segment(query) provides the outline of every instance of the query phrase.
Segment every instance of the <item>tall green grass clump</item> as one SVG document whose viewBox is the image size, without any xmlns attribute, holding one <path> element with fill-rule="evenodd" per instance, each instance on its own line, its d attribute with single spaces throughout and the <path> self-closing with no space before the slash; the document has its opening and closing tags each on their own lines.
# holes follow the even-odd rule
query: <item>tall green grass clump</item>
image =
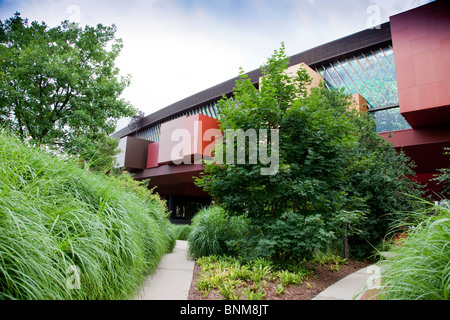
<svg viewBox="0 0 450 320">
<path fill-rule="evenodd" d="M 230 250 L 226 243 L 227 241 L 240 238 L 247 232 L 249 225 L 248 219 L 242 216 L 229 216 L 223 208 L 216 206 L 211 206 L 201 210 L 192 218 L 192 225 L 193 229 L 188 237 L 189 247 L 189 254 L 195 258 L 203 256 L 229 254 Z"/>
<path fill-rule="evenodd" d="M 0 299 L 129 299 L 138 290 L 146 275 L 155 269 L 162 255 L 172 250 L 174 241 L 164 205 L 156 196 L 144 191 L 128 178 L 116 178 L 90 172 L 79 167 L 72 161 L 62 160 L 29 147 L 0 130 Z"/>
<path fill-rule="evenodd" d="M 178 240 L 187 240 L 189 235 L 191 232 L 193 228 L 190 224 L 173 224 L 172 226 L 175 239 Z"/>
<path fill-rule="evenodd" d="M 391 254 L 389 259 L 381 262 L 382 272 L 382 286 L 378 298 L 390 300 L 450 300 L 450 205 L 435 206 L 433 215 L 427 215 L 417 214 L 423 218 L 415 217 L 419 223 L 414 228 L 410 229 L 406 238 L 402 239 L 398 245 L 390 250 Z"/>
</svg>

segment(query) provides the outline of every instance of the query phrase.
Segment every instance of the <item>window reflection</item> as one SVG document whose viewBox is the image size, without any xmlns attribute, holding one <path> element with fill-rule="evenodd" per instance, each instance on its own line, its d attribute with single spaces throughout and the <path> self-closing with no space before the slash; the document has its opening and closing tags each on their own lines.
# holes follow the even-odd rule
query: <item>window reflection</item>
<svg viewBox="0 0 450 320">
<path fill-rule="evenodd" d="M 339 60 L 331 64 L 322 66 L 318 70 L 324 78 L 329 86 L 340 88 L 344 88 L 344 91 L 351 94 L 358 93 L 366 99 L 369 108 L 398 105 L 398 92 L 397 87 L 394 61 L 392 48 L 388 46 Z"/>
<path fill-rule="evenodd" d="M 352 80 L 343 68 L 341 64 L 338 62 L 337 62 L 333 64 L 334 69 L 342 80 L 343 80 L 344 83 L 348 92 L 348 93 L 353 94 L 359 93 L 359 92 Z"/>
<path fill-rule="evenodd" d="M 385 132 L 398 130 L 411 129 L 411 127 L 408 123 L 400 113 L 399 107 L 381 110 L 372 113 L 375 119 L 376 123 L 376 132 Z"/>
<path fill-rule="evenodd" d="M 365 98 L 368 103 L 369 107 L 378 107 L 382 105 L 376 99 L 374 95 L 370 90 L 370 89 L 367 85 L 370 81 L 367 75 L 356 60 L 357 59 L 353 57 L 347 60 L 346 60 L 348 64 L 346 69 L 354 81 L 361 95 Z"/>
</svg>

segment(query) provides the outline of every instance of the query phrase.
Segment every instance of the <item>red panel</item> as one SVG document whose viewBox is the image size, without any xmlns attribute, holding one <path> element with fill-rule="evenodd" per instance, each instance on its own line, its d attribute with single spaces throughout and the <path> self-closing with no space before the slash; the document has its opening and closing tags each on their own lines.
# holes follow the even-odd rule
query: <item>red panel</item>
<svg viewBox="0 0 450 320">
<path fill-rule="evenodd" d="M 391 17 L 390 21 L 396 67 L 400 111 L 413 128 L 438 124 L 450 123 L 450 114 L 448 108 L 450 104 L 450 66 L 446 63 L 450 63 L 450 3 L 446 1 L 437 1 Z"/>
<path fill-rule="evenodd" d="M 439 127 L 411 129 L 380 133 L 380 136 L 392 143 L 396 148 L 400 148 L 425 144 L 440 143 L 450 142 L 450 127 L 444 126 Z"/>
<path fill-rule="evenodd" d="M 199 176 L 202 171 L 204 171 L 204 165 L 199 165 L 193 164 L 189 165 L 183 164 L 178 165 L 161 165 L 157 167 L 146 169 L 134 174 L 134 178 L 140 180 L 150 178 L 149 188 L 157 187 L 155 191 L 163 195 L 167 194 L 208 197 L 208 194 L 200 188 L 195 185 L 193 181 L 193 176 Z"/>
<path fill-rule="evenodd" d="M 203 141 L 203 138 L 206 131 L 210 129 L 219 129 L 219 124 L 216 119 L 200 114 L 190 116 L 185 116 L 162 124 L 161 127 L 159 156 L 158 160 L 160 164 L 166 164 L 174 162 L 192 163 L 196 162 L 200 163 L 206 147 L 211 143 L 209 140 Z M 172 141 L 172 136 L 174 137 L 174 141 Z"/>
<path fill-rule="evenodd" d="M 394 39 L 394 35 L 395 35 L 395 42 L 393 38 L 393 40 L 394 48 L 394 55 L 395 61 L 397 64 L 397 60 L 406 57 L 411 58 L 412 53 L 410 37 L 409 30 L 407 27 L 403 27 L 403 28 L 396 31 L 394 31 L 394 28 L 396 24 L 391 22 L 391 34 Z"/>
<path fill-rule="evenodd" d="M 448 62 L 444 64 L 445 71 L 447 79 L 448 78 L 450 78 L 450 62 Z M 447 96 L 449 100 L 450 98 L 450 82 L 448 81 L 446 81 L 446 86 Z"/>
<path fill-rule="evenodd" d="M 180 153 L 177 158 L 171 153 L 174 149 L 181 141 L 172 141 L 172 134 L 175 134 L 177 129 L 185 129 L 185 121 L 186 117 L 181 117 L 161 124 L 160 139 L 160 145 L 158 159 L 159 164 L 167 164 L 173 161 L 182 160 L 182 156 Z"/>
<path fill-rule="evenodd" d="M 433 127 L 413 129 L 403 130 L 381 133 L 380 136 L 392 143 L 396 150 L 404 152 L 414 162 L 416 166 L 414 170 L 416 174 L 414 179 L 421 183 L 426 183 L 428 189 L 434 192 L 439 192 L 442 188 L 429 180 L 441 168 L 448 168 L 450 164 L 448 156 L 444 155 L 444 147 L 450 147 L 450 126 L 441 126 L 439 127 Z"/>
<path fill-rule="evenodd" d="M 215 129 L 219 134 L 219 122 L 217 119 L 203 115 L 199 115 L 199 119 L 201 120 L 202 124 L 202 151 L 203 156 L 208 156 L 210 155 L 212 150 L 211 149 L 212 145 L 210 144 L 215 142 L 215 136 L 214 138 L 210 136 L 210 137 L 205 136 L 205 134 L 208 130 L 213 129 Z M 208 133 L 214 133 L 214 131 L 210 132 Z"/>
<path fill-rule="evenodd" d="M 450 38 L 442 40 L 440 40 L 440 44 L 442 48 L 442 54 L 443 60 L 445 63 L 449 63 L 450 61 Z"/>
<path fill-rule="evenodd" d="M 434 125 L 442 123 L 448 123 L 450 118 L 450 106 L 444 106 L 444 107 L 425 109 L 427 110 L 420 110 L 408 112 L 403 114 L 404 117 L 413 128 L 417 128 L 421 127 Z M 411 95 L 411 99 L 415 98 L 417 92 L 414 92 L 415 95 Z M 420 99 L 417 96 L 416 99 Z"/>
<path fill-rule="evenodd" d="M 411 50 L 412 54 L 414 55 L 422 53 L 427 52 L 430 50 L 430 38 L 429 36 L 425 36 L 417 39 L 411 40 Z"/>
<path fill-rule="evenodd" d="M 443 188 L 443 186 L 438 184 L 436 181 L 430 181 L 435 178 L 436 174 L 434 173 L 420 173 L 422 174 L 417 174 L 413 177 L 409 177 L 410 179 L 415 181 L 421 184 L 422 185 L 426 186 L 425 193 L 425 197 L 428 196 L 435 200 L 442 200 L 442 195 L 440 195 L 441 192 Z"/>
<path fill-rule="evenodd" d="M 426 51 L 426 52 L 414 55 L 413 60 L 415 74 L 416 84 L 418 87 L 425 84 L 433 83 L 445 80 L 445 74 L 443 68 L 443 64 L 441 50 L 435 50 L 433 51 Z"/>
<path fill-rule="evenodd" d="M 413 60 L 412 56 L 409 56 L 401 58 L 395 58 L 396 70 L 402 70 L 402 72 L 397 72 L 397 83 L 399 94 L 404 92 L 400 89 L 412 88 L 410 87 L 415 87 L 416 83 L 415 80 L 415 76 Z M 405 98 L 409 96 L 405 94 Z"/>
<path fill-rule="evenodd" d="M 186 120 L 186 127 L 191 133 L 191 153 L 183 153 L 186 155 L 204 155 L 205 149 L 210 143 L 210 141 L 204 139 L 205 132 L 210 129 L 214 129 L 219 130 L 219 123 L 216 119 L 200 114 L 195 115 L 187 117 Z"/>
<path fill-rule="evenodd" d="M 448 7 L 449 5 L 447 1 L 447 8 L 442 11 L 442 16 L 441 16 L 437 19 L 438 31 L 440 40 L 441 39 L 446 39 L 450 38 L 450 19 L 448 19 Z M 441 5 L 443 5 L 442 2 Z M 440 1 L 443 2 L 445 1 Z"/>
<path fill-rule="evenodd" d="M 157 167 L 158 165 L 159 146 L 159 142 L 154 142 L 150 144 L 149 143 L 148 148 L 147 164 L 146 168 L 150 168 Z"/>
</svg>

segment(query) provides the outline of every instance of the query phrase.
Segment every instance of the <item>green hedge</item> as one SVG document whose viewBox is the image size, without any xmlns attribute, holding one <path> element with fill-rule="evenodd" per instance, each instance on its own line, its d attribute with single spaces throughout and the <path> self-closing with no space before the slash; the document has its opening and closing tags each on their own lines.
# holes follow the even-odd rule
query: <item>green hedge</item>
<svg viewBox="0 0 450 320">
<path fill-rule="evenodd" d="M 172 250 L 175 242 L 163 203 L 156 196 L 142 190 L 134 181 L 125 177 L 117 178 L 93 173 L 81 168 L 73 161 L 50 155 L 30 147 L 0 130 L 0 299 L 128 299 L 138 290 L 146 276 L 155 269 L 162 255 Z"/>
</svg>

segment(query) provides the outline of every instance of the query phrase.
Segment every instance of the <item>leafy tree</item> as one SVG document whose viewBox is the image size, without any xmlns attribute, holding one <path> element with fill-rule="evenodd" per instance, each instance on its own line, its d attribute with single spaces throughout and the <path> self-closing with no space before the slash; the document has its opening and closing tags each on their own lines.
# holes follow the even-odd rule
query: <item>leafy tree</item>
<svg viewBox="0 0 450 320">
<path fill-rule="evenodd" d="M 450 195 L 450 167 L 448 168 L 441 168 L 437 171 L 440 172 L 434 176 L 433 181 L 435 181 L 440 185 L 443 187 L 442 192 L 445 195 Z M 446 147 L 444 149 L 444 155 L 446 155 L 450 156 L 450 148 Z"/>
<path fill-rule="evenodd" d="M 121 39 L 115 39 L 116 27 L 99 25 L 95 27 L 75 28 L 66 21 L 57 27 L 51 28 L 44 23 L 33 22 L 29 24 L 27 19 L 22 19 L 18 12 L 12 18 L 0 23 L 0 124 L 8 126 L 18 133 L 22 139 L 35 142 L 72 155 L 93 155 L 92 148 L 103 149 L 94 146 L 106 143 L 106 150 L 114 150 L 114 142 L 109 136 L 114 130 L 118 118 L 132 115 L 135 111 L 130 104 L 119 97 L 122 92 L 129 84 L 129 77 L 118 77 L 119 72 L 114 63 L 122 47 Z M 111 161 L 114 151 L 102 155 Z"/>
<path fill-rule="evenodd" d="M 310 257 L 316 249 L 323 249 L 334 240 L 349 235 L 363 232 L 366 241 L 379 241 L 383 236 L 388 224 L 381 220 L 386 213 L 402 209 L 407 205 L 402 193 L 417 193 L 417 186 L 405 176 L 413 173 L 406 157 L 395 152 L 391 145 L 376 133 L 374 120 L 367 114 L 349 110 L 350 97 L 337 90 L 328 90 L 323 86 L 309 90 L 310 78 L 303 68 L 293 77 L 286 73 L 288 62 L 283 45 L 261 68 L 262 76 L 259 88 L 255 88 L 245 74 L 241 73 L 232 98 L 223 98 L 219 103 L 221 129 L 225 134 L 227 129 L 277 129 L 279 133 L 279 147 L 275 149 L 269 142 L 268 152 L 279 156 L 278 172 L 273 175 L 261 175 L 260 169 L 267 166 L 260 161 L 256 163 L 237 164 L 237 152 L 234 153 L 234 164 L 207 163 L 204 173 L 197 182 L 226 209 L 235 214 L 246 213 L 253 221 L 254 231 L 245 241 L 232 243 L 245 255 L 254 256 L 263 255 L 279 258 Z M 233 143 L 236 150 L 237 142 L 225 136 L 226 144 Z M 250 144 L 246 144 L 246 160 L 250 157 Z M 227 153 L 224 147 L 223 154 Z"/>
</svg>

